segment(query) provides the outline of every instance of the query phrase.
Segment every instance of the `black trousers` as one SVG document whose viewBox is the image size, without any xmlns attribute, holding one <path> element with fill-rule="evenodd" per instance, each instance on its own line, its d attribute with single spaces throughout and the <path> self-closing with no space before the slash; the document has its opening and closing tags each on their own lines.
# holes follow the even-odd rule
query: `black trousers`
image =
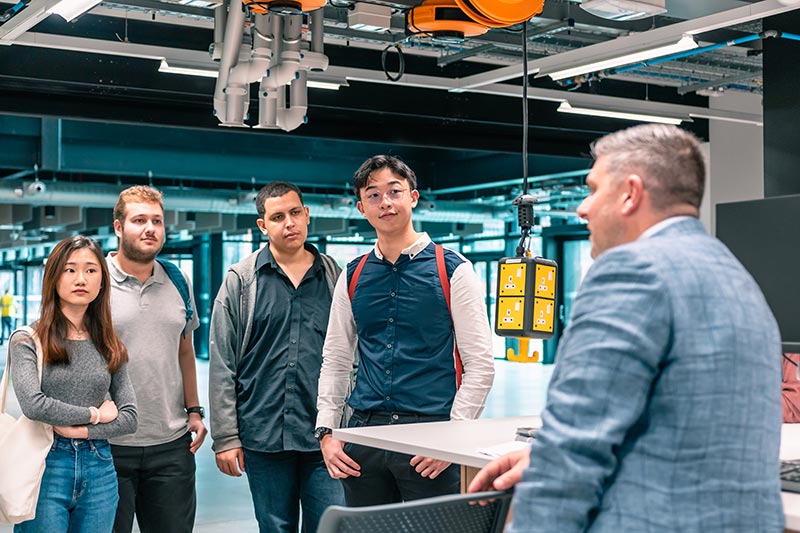
<svg viewBox="0 0 800 533">
<path fill-rule="evenodd" d="M 192 435 L 188 433 L 174 441 L 160 445 L 140 447 L 111 445 L 111 449 L 118 478 L 119 498 L 113 533 L 128 533 L 132 532 L 134 513 L 142 533 L 191 533 L 194 525 L 196 508 L 195 475 L 195 457 L 189 450 Z"/>
<path fill-rule="evenodd" d="M 452 464 L 435 479 L 423 477 L 410 465 L 411 455 L 387 451 L 346 442 L 343 450 L 361 466 L 361 476 L 342 479 L 347 506 L 354 507 L 400 502 L 460 492 L 460 467 Z M 355 411 L 347 427 L 360 427 L 440 421 L 450 420 L 448 416 L 437 416 L 397 413 Z"/>
</svg>

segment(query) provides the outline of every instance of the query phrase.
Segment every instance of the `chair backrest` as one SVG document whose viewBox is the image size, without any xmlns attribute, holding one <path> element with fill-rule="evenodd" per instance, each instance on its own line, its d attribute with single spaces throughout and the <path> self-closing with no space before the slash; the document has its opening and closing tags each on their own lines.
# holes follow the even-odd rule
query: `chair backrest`
<svg viewBox="0 0 800 533">
<path fill-rule="evenodd" d="M 331 506 L 324 513 L 319 524 L 317 533 L 499 533 L 503 531 L 511 500 L 512 493 L 496 491 L 467 494 L 457 494 L 391 504 L 362 507 L 353 507 Z M 485 501 L 486 505 L 479 505 L 477 501 Z"/>
</svg>

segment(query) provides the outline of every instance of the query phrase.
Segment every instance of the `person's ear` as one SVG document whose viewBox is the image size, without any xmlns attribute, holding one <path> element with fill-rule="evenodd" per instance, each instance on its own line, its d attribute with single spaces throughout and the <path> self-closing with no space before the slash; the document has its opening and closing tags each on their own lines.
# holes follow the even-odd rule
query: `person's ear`
<svg viewBox="0 0 800 533">
<path fill-rule="evenodd" d="M 113 222 L 113 226 L 114 230 L 115 233 L 118 238 L 121 238 L 122 234 L 122 224 L 119 220 L 115 219 Z"/>
<path fill-rule="evenodd" d="M 623 185 L 622 214 L 627 215 L 633 214 L 641 206 L 645 193 L 644 184 L 641 176 L 634 174 L 630 174 L 625 179 Z"/>
<path fill-rule="evenodd" d="M 359 200 L 356 204 L 356 206 L 358 210 L 362 215 L 366 217 L 366 215 L 362 202 Z"/>
<path fill-rule="evenodd" d="M 267 231 L 264 220 L 262 218 L 258 218 L 256 221 L 257 225 L 259 229 L 263 235 L 267 235 Z"/>
<path fill-rule="evenodd" d="M 411 201 L 412 208 L 416 207 L 418 203 L 419 199 L 419 191 L 415 189 L 414 189 L 410 191 Z"/>
</svg>

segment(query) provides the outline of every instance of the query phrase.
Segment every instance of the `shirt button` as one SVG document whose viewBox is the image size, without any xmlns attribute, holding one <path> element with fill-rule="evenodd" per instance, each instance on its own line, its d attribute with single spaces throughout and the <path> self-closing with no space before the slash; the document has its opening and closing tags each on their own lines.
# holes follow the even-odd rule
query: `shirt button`
<svg viewBox="0 0 800 533">
<path fill-rule="evenodd" d="M 399 419 L 399 415 L 395 414 L 392 414 L 391 417 L 393 420 L 397 420 Z"/>
<path fill-rule="evenodd" d="M 386 401 L 390 400 L 390 396 L 385 396 L 385 400 L 388 400 Z"/>
<path fill-rule="evenodd" d="M 394 318 L 392 317 L 390 317 L 388 321 L 390 322 L 388 323 L 392 323 L 394 322 Z"/>
<path fill-rule="evenodd" d="M 289 341 L 293 344 L 296 344 L 297 340 L 295 339 L 291 339 L 291 341 Z"/>
<path fill-rule="evenodd" d="M 294 391 L 294 387 L 293 386 L 289 386 L 287 390 L 290 392 Z"/>
<path fill-rule="evenodd" d="M 398 269 L 395 267 L 392 268 L 393 272 L 397 272 Z"/>
<path fill-rule="evenodd" d="M 390 295 L 391 297 L 395 297 L 396 295 L 396 293 L 395 292 L 391 292 Z"/>
<path fill-rule="evenodd" d="M 388 370 L 385 371 L 386 375 L 390 375 L 391 374 L 391 370 L 386 369 Z"/>
<path fill-rule="evenodd" d="M 390 343 L 385 346 L 389 349 L 393 348 L 392 347 L 392 344 Z"/>
<path fill-rule="evenodd" d="M 295 363 L 291 362 L 290 364 L 289 362 L 289 367 L 293 368 L 294 366 L 295 368 Z"/>
</svg>

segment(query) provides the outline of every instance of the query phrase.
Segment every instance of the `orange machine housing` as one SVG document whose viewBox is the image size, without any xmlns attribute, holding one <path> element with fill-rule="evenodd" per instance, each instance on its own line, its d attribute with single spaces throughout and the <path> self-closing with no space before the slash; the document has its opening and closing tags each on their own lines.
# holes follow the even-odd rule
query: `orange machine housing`
<svg viewBox="0 0 800 533">
<path fill-rule="evenodd" d="M 455 0 L 425 0 L 422 5 L 411 9 L 407 17 L 409 31 L 427 33 L 435 37 L 449 36 L 461 39 L 485 34 L 489 28 L 471 18 L 458 7 Z"/>
<path fill-rule="evenodd" d="M 313 11 L 325 6 L 327 0 L 242 0 L 244 5 L 248 7 L 253 13 L 262 14 L 266 14 L 271 11 L 290 12 L 296 12 L 296 13 Z"/>
</svg>

